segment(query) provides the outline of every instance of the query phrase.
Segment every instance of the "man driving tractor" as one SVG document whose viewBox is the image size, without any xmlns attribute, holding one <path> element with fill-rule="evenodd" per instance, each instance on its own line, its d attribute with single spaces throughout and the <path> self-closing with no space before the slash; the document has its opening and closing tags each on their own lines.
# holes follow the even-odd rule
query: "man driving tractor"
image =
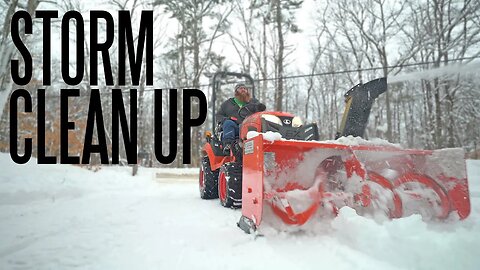
<svg viewBox="0 0 480 270">
<path fill-rule="evenodd" d="M 249 114 L 265 110 L 266 106 L 254 98 L 252 98 L 248 87 L 244 84 L 237 84 L 234 89 L 234 97 L 230 98 L 223 102 L 219 110 L 216 115 L 216 121 L 222 124 L 223 136 L 222 134 L 223 153 L 229 153 L 232 144 L 239 136 L 239 126 L 246 116 L 239 113 L 241 108 L 248 106 L 248 110 Z"/>
</svg>

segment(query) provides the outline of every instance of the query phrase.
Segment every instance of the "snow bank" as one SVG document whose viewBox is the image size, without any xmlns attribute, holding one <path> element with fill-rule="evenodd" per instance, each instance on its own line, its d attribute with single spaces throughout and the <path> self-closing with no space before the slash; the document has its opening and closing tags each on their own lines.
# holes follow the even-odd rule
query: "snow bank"
<svg viewBox="0 0 480 270">
<path fill-rule="evenodd" d="M 226 269 L 463 269 L 477 269 L 480 264 L 478 253 L 480 249 L 480 197 L 472 197 L 472 212 L 469 218 L 464 222 L 426 223 L 416 215 L 396 220 L 377 221 L 357 215 L 353 209 L 342 208 L 337 218 L 319 217 L 317 223 L 307 224 L 313 231 L 297 231 L 288 233 L 268 227 L 268 222 L 262 229 L 265 233 L 265 237 L 256 237 L 243 233 L 236 225 L 241 211 L 222 208 L 217 200 L 203 200 L 199 199 L 197 183 L 184 181 L 170 182 L 154 181 L 157 170 L 140 168 L 138 177 L 131 177 L 131 167 L 106 167 L 95 173 L 78 167 L 65 165 L 37 165 L 34 160 L 25 165 L 12 164 L 8 155 L 0 153 L 0 269 Z M 474 191 L 480 186 L 480 161 L 468 161 L 468 177 Z"/>
<path fill-rule="evenodd" d="M 402 148 L 401 144 L 395 144 L 383 139 L 377 138 L 372 138 L 368 140 L 364 139 L 360 137 L 356 137 L 349 135 L 351 136 L 341 137 L 335 140 L 323 140 L 318 142 L 333 144 L 352 145 L 350 146 L 365 145 L 387 146 L 391 147 Z M 266 133 L 262 133 L 254 131 L 248 131 L 246 138 L 249 139 L 253 138 L 261 134 L 265 140 L 270 141 L 285 140 L 280 133 L 276 132 L 268 131 Z M 291 141 L 297 141 L 295 140 L 288 140 Z"/>
<path fill-rule="evenodd" d="M 282 139 L 282 135 L 280 133 L 276 132 L 268 131 L 265 133 L 261 133 L 254 131 L 249 131 L 247 134 L 247 139 L 250 139 L 255 137 L 261 134 L 262 135 L 264 140 L 270 141 L 272 142 L 276 140 L 280 140 Z"/>
<path fill-rule="evenodd" d="M 334 233 L 338 241 L 358 250 L 362 251 L 369 255 L 388 262 L 398 267 L 406 269 L 477 269 L 479 261 L 477 255 L 480 239 L 479 226 L 478 222 L 469 221 L 464 224 L 451 223 L 431 225 L 424 223 L 420 215 L 415 215 L 405 218 L 393 220 L 379 224 L 373 220 L 357 215 L 353 209 L 345 207 L 340 210 L 339 216 L 332 223 L 332 227 L 335 231 Z"/>
<path fill-rule="evenodd" d="M 467 160 L 467 176 L 469 183 L 469 189 L 471 196 L 477 197 L 480 198 L 480 160 Z"/>
<path fill-rule="evenodd" d="M 149 168 L 146 170 L 152 170 L 161 175 L 163 174 L 167 175 L 184 176 L 197 175 L 199 172 L 199 168 Z M 142 168 L 143 170 L 146 168 Z"/>
<path fill-rule="evenodd" d="M 341 137 L 335 140 L 328 140 L 322 141 L 322 142 L 334 144 L 340 144 L 353 146 L 362 145 L 367 145 L 386 146 L 400 148 L 402 148 L 400 144 L 396 144 L 389 142 L 386 140 L 378 138 L 372 138 L 368 140 L 364 139 L 360 137 L 356 137 L 349 135 L 351 136 Z"/>
</svg>

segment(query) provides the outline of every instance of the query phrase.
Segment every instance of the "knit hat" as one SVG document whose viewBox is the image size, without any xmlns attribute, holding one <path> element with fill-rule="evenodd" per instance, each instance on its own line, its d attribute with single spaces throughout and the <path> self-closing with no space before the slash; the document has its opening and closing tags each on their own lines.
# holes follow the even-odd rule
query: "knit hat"
<svg viewBox="0 0 480 270">
<path fill-rule="evenodd" d="M 249 92 L 249 90 L 247 86 L 245 84 L 241 83 L 239 84 L 237 84 L 234 89 L 236 95 L 237 94 L 244 94 Z"/>
</svg>

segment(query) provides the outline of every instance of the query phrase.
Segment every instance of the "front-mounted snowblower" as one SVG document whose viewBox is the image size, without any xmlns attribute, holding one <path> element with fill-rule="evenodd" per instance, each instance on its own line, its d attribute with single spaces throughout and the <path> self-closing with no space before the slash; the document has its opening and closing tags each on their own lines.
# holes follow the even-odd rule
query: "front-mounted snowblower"
<svg viewBox="0 0 480 270">
<path fill-rule="evenodd" d="M 255 113 L 259 109 L 250 107 L 257 105 L 251 104 L 243 107 L 239 111 L 239 116 L 244 119 L 240 129 L 240 138 L 237 138 L 229 153 L 224 153 L 221 138 L 223 133 L 221 124 L 214 118 L 212 122 L 212 126 L 213 134 L 207 131 L 206 140 L 207 140 L 202 149 L 202 156 L 199 178 L 199 183 L 200 195 L 202 199 L 214 199 L 219 198 L 222 205 L 226 207 L 241 208 L 242 196 L 243 152 L 243 143 L 247 138 L 247 133 L 251 131 L 256 132 L 272 131 L 281 134 L 282 138 L 300 140 L 319 140 L 318 129 L 316 124 L 312 124 L 304 125 L 301 119 L 289 113 L 281 112 L 264 111 Z M 253 78 L 248 74 L 229 72 L 218 72 L 213 76 L 212 83 L 213 87 L 211 100 L 213 116 L 215 117 L 216 113 L 216 105 L 217 93 L 220 89 L 222 82 L 230 82 L 235 81 L 245 83 L 250 89 L 252 97 L 255 98 L 255 90 Z"/>
<path fill-rule="evenodd" d="M 214 145 L 221 145 L 216 135 L 210 136 L 204 148 L 204 158 L 200 175 L 200 190 L 204 195 L 207 187 L 212 191 L 209 199 L 219 195 L 223 206 L 242 206 L 242 215 L 237 225 L 248 233 L 256 230 L 262 223 L 279 224 L 296 227 L 304 227 L 320 219 L 336 215 L 341 207 L 348 206 L 363 215 L 382 215 L 395 219 L 417 213 L 426 219 L 464 219 L 471 213 L 463 149 L 419 150 L 403 149 L 396 145 L 381 141 L 371 142 L 362 139 L 374 100 L 388 89 L 386 79 L 382 78 L 354 87 L 346 93 L 346 107 L 337 141 L 318 142 L 318 131 L 315 124 L 305 125 L 299 118 L 289 114 L 274 112 L 262 112 L 247 116 L 241 128 L 239 141 L 242 151 L 223 157 L 216 156 Z M 276 137 L 267 131 L 275 131 Z"/>
</svg>

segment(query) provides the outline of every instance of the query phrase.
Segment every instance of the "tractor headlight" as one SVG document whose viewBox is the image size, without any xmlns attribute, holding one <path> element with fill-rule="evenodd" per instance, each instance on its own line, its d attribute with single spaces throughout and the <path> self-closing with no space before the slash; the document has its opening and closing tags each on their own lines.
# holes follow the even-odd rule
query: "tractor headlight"
<svg viewBox="0 0 480 270">
<path fill-rule="evenodd" d="M 282 122 L 280 118 L 276 116 L 268 114 L 263 114 L 261 117 L 267 121 L 280 125 L 282 125 Z"/>
<path fill-rule="evenodd" d="M 292 127 L 297 127 L 295 128 L 302 126 L 303 124 L 303 122 L 301 118 L 296 116 L 292 119 Z"/>
</svg>

